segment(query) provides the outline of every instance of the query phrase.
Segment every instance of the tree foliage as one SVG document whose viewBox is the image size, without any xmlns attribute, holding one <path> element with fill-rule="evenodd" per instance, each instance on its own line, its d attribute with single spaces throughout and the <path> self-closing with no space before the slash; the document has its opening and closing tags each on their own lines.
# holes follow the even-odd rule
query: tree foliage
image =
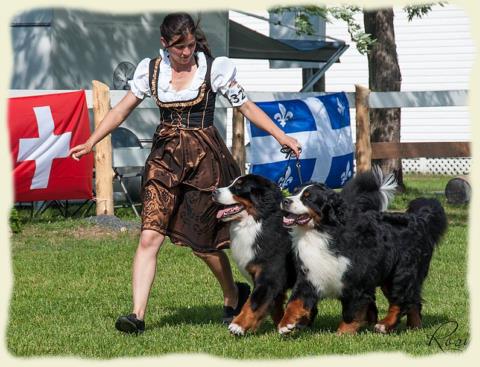
<svg viewBox="0 0 480 367">
<path fill-rule="evenodd" d="M 273 13 L 278 14 L 286 12 L 293 12 L 295 15 L 295 26 L 297 34 L 315 35 L 316 33 L 309 19 L 310 16 L 320 16 L 330 23 L 332 22 L 332 18 L 342 20 L 346 22 L 351 39 L 356 43 L 358 51 L 362 54 L 366 54 L 375 41 L 370 35 L 364 32 L 363 28 L 355 19 L 355 15 L 362 12 L 362 7 L 345 5 L 336 7 L 314 6 L 282 7 L 277 7 L 269 10 Z"/>
<path fill-rule="evenodd" d="M 295 26 L 297 34 L 303 34 L 312 35 L 316 34 L 315 30 L 312 25 L 309 18 L 311 16 L 320 16 L 330 23 L 334 19 L 343 21 L 347 24 L 347 28 L 352 41 L 356 43 L 357 50 L 364 55 L 368 53 L 376 41 L 371 34 L 365 32 L 363 25 L 358 22 L 355 17 L 363 12 L 363 8 L 358 6 L 344 5 L 335 7 L 317 6 L 298 6 L 276 7 L 269 10 L 271 13 L 280 14 L 286 12 L 293 12 L 295 15 Z M 405 6 L 403 9 L 407 14 L 409 22 L 414 18 L 420 18 L 427 14 L 431 10 L 434 5 L 444 6 L 445 2 L 438 2 L 436 3 L 428 3 L 420 5 L 415 5 Z"/>
<path fill-rule="evenodd" d="M 429 12 L 430 12 L 433 6 L 435 5 L 444 6 L 445 2 L 439 2 L 437 3 L 429 3 L 421 5 L 404 6 L 403 10 L 408 13 L 407 14 L 408 20 L 410 21 L 414 18 L 421 18 Z"/>
</svg>

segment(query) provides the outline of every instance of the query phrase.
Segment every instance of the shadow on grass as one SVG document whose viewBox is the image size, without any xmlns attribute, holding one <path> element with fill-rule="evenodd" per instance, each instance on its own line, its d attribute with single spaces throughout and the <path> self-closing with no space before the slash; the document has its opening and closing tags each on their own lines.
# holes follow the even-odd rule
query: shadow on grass
<svg viewBox="0 0 480 367">
<path fill-rule="evenodd" d="M 294 339 L 306 337 L 319 333 L 335 334 L 338 326 L 341 320 L 340 316 L 336 317 L 331 315 L 325 317 L 317 318 L 312 326 L 299 331 L 298 330 L 288 336 L 289 339 Z M 423 315 L 423 328 L 415 330 L 420 332 L 424 329 L 436 328 L 451 321 L 451 318 L 444 315 Z M 401 335 L 413 329 L 407 329 L 405 318 L 403 318 L 401 322 L 392 334 L 397 335 Z M 373 329 L 373 324 L 361 328 L 357 335 L 372 333 L 375 333 Z"/>
<path fill-rule="evenodd" d="M 207 305 L 203 306 L 181 307 L 175 308 L 168 308 L 169 314 L 160 318 L 160 320 L 151 323 L 151 328 L 160 328 L 166 325 L 176 325 L 185 324 L 196 325 L 217 324 L 221 324 L 222 311 L 222 307 L 220 304 L 217 306 L 211 306 Z"/>
<path fill-rule="evenodd" d="M 220 305 L 218 306 L 197 306 L 189 307 L 169 308 L 170 314 L 150 323 L 151 329 L 161 328 L 167 325 L 180 325 L 184 324 L 195 325 L 202 325 L 213 324 L 222 325 L 222 309 Z M 324 316 L 317 316 L 313 326 L 303 330 L 310 332 L 316 332 L 320 331 L 325 332 L 336 332 L 337 327 L 341 320 L 341 316 L 329 315 Z M 267 316 L 258 330 L 256 334 L 270 333 L 276 329 L 269 315 Z"/>
<path fill-rule="evenodd" d="M 161 328 L 165 326 L 180 325 L 217 325 L 222 326 L 221 320 L 222 312 L 221 306 L 196 306 L 192 307 L 181 307 L 174 309 L 169 309 L 170 314 L 150 323 L 147 327 L 153 329 Z M 335 333 L 341 320 L 341 315 L 323 315 L 319 314 L 312 326 L 304 329 L 300 332 L 294 333 L 291 337 L 296 338 L 302 335 L 309 335 L 317 333 Z M 423 328 L 429 328 L 444 324 L 451 319 L 444 315 L 423 315 Z M 275 328 L 269 316 L 268 316 L 255 334 L 257 335 L 261 334 L 274 332 Z M 403 318 L 397 329 L 396 333 L 403 333 L 407 331 L 405 318 Z M 362 332 L 372 332 L 374 326 L 369 326 L 362 329 Z"/>
</svg>

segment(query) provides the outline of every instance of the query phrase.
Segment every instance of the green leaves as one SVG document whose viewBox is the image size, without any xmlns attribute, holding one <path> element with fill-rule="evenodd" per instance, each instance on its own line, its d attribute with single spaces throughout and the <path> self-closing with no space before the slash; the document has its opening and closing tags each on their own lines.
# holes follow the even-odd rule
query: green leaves
<svg viewBox="0 0 480 367">
<path fill-rule="evenodd" d="M 445 2 L 439 2 L 437 3 L 429 3 L 420 5 L 416 5 L 406 6 L 402 9 L 407 13 L 409 22 L 410 21 L 415 17 L 420 18 L 421 18 L 429 12 L 430 12 L 432 8 L 434 5 L 438 5 L 443 7 L 445 4 Z"/>
<path fill-rule="evenodd" d="M 354 17 L 362 12 L 362 8 L 357 6 L 344 6 L 334 7 L 309 6 L 299 7 L 278 7 L 270 9 L 269 11 L 275 14 L 281 14 L 287 12 L 291 12 L 295 13 L 295 26 L 297 35 L 305 34 L 308 35 L 315 35 L 316 33 L 310 21 L 310 16 L 318 16 L 324 18 L 327 22 L 331 23 L 333 19 L 341 20 L 347 23 L 348 31 L 352 40 L 356 43 L 358 51 L 362 54 L 367 54 L 375 42 L 376 40 L 372 39 L 371 35 L 365 32 L 362 27 Z"/>
<path fill-rule="evenodd" d="M 368 54 L 370 50 L 377 40 L 372 38 L 371 34 L 365 32 L 362 25 L 354 17 L 363 12 L 362 7 L 345 5 L 336 7 L 312 6 L 290 7 L 276 7 L 268 10 L 275 14 L 281 14 L 287 12 L 295 12 L 295 26 L 297 35 L 305 34 L 308 35 L 315 35 L 316 31 L 313 27 L 310 21 L 310 16 L 319 16 L 323 18 L 328 22 L 331 23 L 333 19 L 341 20 L 345 22 L 352 41 L 356 43 L 357 50 L 363 55 Z M 414 18 L 421 18 L 431 11 L 433 6 L 438 5 L 443 7 L 446 2 L 437 2 L 418 5 L 405 6 L 403 9 L 407 14 L 409 22 Z"/>
</svg>

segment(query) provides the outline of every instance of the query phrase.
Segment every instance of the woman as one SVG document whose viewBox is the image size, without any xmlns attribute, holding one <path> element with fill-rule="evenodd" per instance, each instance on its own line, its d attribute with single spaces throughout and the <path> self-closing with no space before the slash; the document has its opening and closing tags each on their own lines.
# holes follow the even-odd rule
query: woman
<svg viewBox="0 0 480 367">
<path fill-rule="evenodd" d="M 161 43 L 160 58 L 142 60 L 137 67 L 128 93 L 108 114 L 86 142 L 71 149 L 70 154 L 76 160 L 92 151 L 94 145 L 122 123 L 136 106 L 147 96 L 154 98 L 160 110 L 160 123 L 153 137 L 152 151 L 145 164 L 141 236 L 133 264 L 132 290 L 133 294 L 133 309 L 131 314 L 119 317 L 115 325 L 118 330 L 129 333 L 143 332 L 145 328 L 144 318 L 149 294 L 156 270 L 156 256 L 167 234 L 173 243 L 191 247 L 194 253 L 206 263 L 219 282 L 224 296 L 224 309 L 223 322 L 228 323 L 238 313 L 248 297 L 250 290 L 246 284 L 234 282 L 228 258 L 221 249 L 228 246 L 229 237 L 227 224 L 216 220 L 217 205 L 211 200 L 211 193 L 215 187 L 228 185 L 230 181 L 239 175 L 240 171 L 213 124 L 213 119 L 216 93 L 220 92 L 252 122 L 275 137 L 279 144 L 289 146 L 298 155 L 299 145 L 296 140 L 288 136 L 271 121 L 267 115 L 248 99 L 240 85 L 235 80 L 236 68 L 226 56 L 213 59 L 203 34 L 187 13 L 174 13 L 166 16 L 161 26 Z"/>
</svg>

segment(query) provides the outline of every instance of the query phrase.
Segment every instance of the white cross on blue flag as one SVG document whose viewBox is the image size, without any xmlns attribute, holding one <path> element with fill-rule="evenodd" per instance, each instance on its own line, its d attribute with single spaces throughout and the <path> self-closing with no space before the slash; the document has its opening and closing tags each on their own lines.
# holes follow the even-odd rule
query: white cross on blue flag
<svg viewBox="0 0 480 367">
<path fill-rule="evenodd" d="M 331 188 L 341 188 L 353 174 L 353 144 L 351 132 L 348 100 L 345 93 L 332 93 L 324 95 L 302 99 L 256 103 L 285 133 L 297 139 L 302 147 L 300 162 L 301 166 L 302 182 L 315 181 L 324 183 Z M 281 151 L 278 143 L 273 137 L 249 122 L 251 136 L 249 153 L 247 160 L 251 163 L 250 172 L 266 177 L 291 191 L 300 184 L 294 157 L 289 162 Z"/>
</svg>

